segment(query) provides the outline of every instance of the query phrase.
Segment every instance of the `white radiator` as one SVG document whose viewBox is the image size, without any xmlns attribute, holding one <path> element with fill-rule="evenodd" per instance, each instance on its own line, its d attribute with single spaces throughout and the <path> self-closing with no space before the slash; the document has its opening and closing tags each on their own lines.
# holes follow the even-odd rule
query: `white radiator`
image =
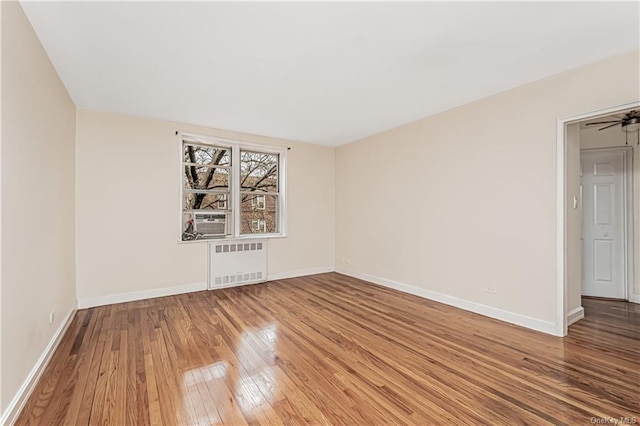
<svg viewBox="0 0 640 426">
<path fill-rule="evenodd" d="M 213 241 L 208 244 L 208 289 L 215 289 L 267 281 L 267 240 L 253 240 L 221 241 Z"/>
</svg>

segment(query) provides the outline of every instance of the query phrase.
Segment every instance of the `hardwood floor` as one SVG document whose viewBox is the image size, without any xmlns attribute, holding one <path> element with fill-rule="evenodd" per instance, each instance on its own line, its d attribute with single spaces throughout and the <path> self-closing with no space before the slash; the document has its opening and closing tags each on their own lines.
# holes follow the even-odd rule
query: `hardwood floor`
<svg viewBox="0 0 640 426">
<path fill-rule="evenodd" d="M 53 424 L 172 425 L 195 424 L 444 424 L 594 424 L 597 419 L 640 416 L 640 306 L 622 302 L 584 300 L 586 318 L 572 326 L 568 337 L 560 339 L 332 273 L 238 288 L 187 294 L 80 310 L 17 422 L 21 424 Z"/>
</svg>

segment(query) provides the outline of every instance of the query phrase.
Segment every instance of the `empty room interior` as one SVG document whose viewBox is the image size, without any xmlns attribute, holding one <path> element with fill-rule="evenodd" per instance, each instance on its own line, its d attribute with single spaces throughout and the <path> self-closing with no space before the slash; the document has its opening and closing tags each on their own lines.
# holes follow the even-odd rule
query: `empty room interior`
<svg viewBox="0 0 640 426">
<path fill-rule="evenodd" d="M 640 2 L 69 2 L 1 1 L 0 118 L 0 424 L 4 425 L 483 424 L 637 424 L 640 412 Z"/>
</svg>

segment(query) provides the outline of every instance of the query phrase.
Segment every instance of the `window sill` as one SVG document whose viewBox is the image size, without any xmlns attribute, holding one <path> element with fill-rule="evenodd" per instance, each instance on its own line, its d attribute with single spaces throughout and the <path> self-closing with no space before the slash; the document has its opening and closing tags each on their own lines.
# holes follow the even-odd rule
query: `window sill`
<svg viewBox="0 0 640 426">
<path fill-rule="evenodd" d="M 246 234 L 248 235 L 234 236 L 229 236 L 218 238 L 201 239 L 191 240 L 178 240 L 177 243 L 182 244 L 203 243 L 210 242 L 231 241 L 242 240 L 269 239 L 286 238 L 288 234 Z"/>
</svg>

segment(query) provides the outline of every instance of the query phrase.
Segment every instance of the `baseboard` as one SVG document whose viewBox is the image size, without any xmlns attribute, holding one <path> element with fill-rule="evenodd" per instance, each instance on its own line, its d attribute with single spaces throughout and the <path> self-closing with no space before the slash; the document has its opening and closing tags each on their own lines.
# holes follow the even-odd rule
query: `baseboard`
<svg viewBox="0 0 640 426">
<path fill-rule="evenodd" d="M 87 298 L 78 299 L 78 308 L 82 309 L 113 304 L 154 298 L 200 291 L 207 290 L 207 282 L 201 282 L 184 285 L 139 291 Z M 331 272 L 335 271 L 332 266 L 294 270 L 276 274 L 269 274 L 267 280 L 270 281 L 309 275 Z M 236 285 L 230 285 L 226 287 L 231 287 Z"/>
<path fill-rule="evenodd" d="M 567 316 L 567 325 L 569 326 L 578 321 L 584 318 L 584 309 L 583 307 L 579 307 L 570 311 Z"/>
<path fill-rule="evenodd" d="M 629 302 L 633 303 L 640 304 L 640 294 L 634 293 L 632 294 L 631 294 L 628 300 Z"/>
<path fill-rule="evenodd" d="M 334 272 L 335 268 L 332 266 L 327 266 L 325 267 L 319 267 L 303 269 L 289 271 L 281 273 L 273 274 L 268 274 L 268 281 L 278 280 L 298 277 L 319 274 L 323 273 Z"/>
<path fill-rule="evenodd" d="M 184 285 L 146 290 L 102 296 L 82 299 L 78 299 L 78 307 L 81 309 L 139 300 L 148 299 L 173 295 L 200 291 L 207 290 L 207 282 L 201 282 Z"/>
<path fill-rule="evenodd" d="M 13 425 L 41 377 L 58 345 L 71 323 L 77 311 L 75 308 L 70 310 L 57 329 L 41 355 L 16 394 L 9 404 L 7 408 L 0 418 L 0 425 Z"/>
<path fill-rule="evenodd" d="M 452 296 L 402 283 L 351 270 L 340 268 L 336 268 L 336 272 L 384 286 L 390 288 L 438 302 L 451 306 L 524 327 L 556 336 L 556 327 L 555 323 L 541 320 L 474 302 L 469 301 Z"/>
</svg>

